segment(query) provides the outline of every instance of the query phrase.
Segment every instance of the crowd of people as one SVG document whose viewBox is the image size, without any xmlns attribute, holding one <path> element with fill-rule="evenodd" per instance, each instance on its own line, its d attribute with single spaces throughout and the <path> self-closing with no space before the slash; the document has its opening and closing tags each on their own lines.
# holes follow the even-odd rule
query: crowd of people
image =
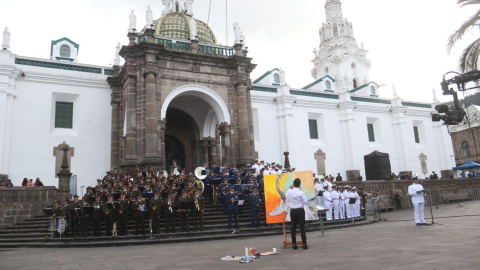
<svg viewBox="0 0 480 270">
<path fill-rule="evenodd" d="M 33 180 L 33 179 L 24 178 L 22 181 L 21 186 L 32 187 L 37 187 L 44 186 L 43 182 L 41 181 L 39 177 L 37 177 L 34 183 Z M 8 179 L 5 183 L 5 181 L 0 181 L 0 187 L 13 187 L 14 185 L 11 180 L 12 179 Z"/>
<path fill-rule="evenodd" d="M 314 187 L 317 195 L 316 202 L 316 206 L 323 206 L 324 209 L 327 209 L 326 216 L 327 221 L 355 218 L 365 215 L 365 208 L 367 193 L 363 191 L 363 188 L 358 188 L 348 185 L 343 186 L 337 185 L 338 181 L 334 183 L 329 177 L 320 179 L 316 177 Z"/>
<path fill-rule="evenodd" d="M 64 220 L 68 225 L 62 236 L 81 237 L 88 237 L 92 226 L 93 236 L 108 235 L 127 235 L 126 221 L 130 219 L 135 220 L 135 235 L 146 233 L 146 220 L 151 221 L 151 230 L 153 234 L 160 234 L 160 216 L 165 219 L 165 232 L 176 232 L 175 221 L 178 217 L 180 224 L 180 231 L 203 230 L 203 214 L 205 210 L 205 204 L 210 203 L 217 205 L 223 214 L 228 216 L 228 228 L 239 229 L 238 216 L 243 214 L 245 205 L 249 207 L 252 227 L 259 227 L 262 207 L 265 201 L 264 188 L 264 175 L 294 172 L 295 168 L 284 168 L 279 164 L 255 160 L 253 165 L 247 164 L 245 169 L 239 170 L 234 162 L 228 166 L 224 163 L 219 166 L 215 162 L 210 166 L 203 162 L 203 177 L 197 177 L 193 171 L 187 172 L 174 161 L 168 171 L 155 172 L 149 167 L 138 166 L 132 171 L 121 172 L 118 167 L 107 173 L 102 179 L 98 179 L 96 186 L 89 186 L 82 198 L 75 196 L 72 200 L 56 201 L 51 213 L 52 225 L 58 225 L 58 220 Z M 339 174 L 335 177 L 325 174 L 316 178 L 315 191 L 322 190 L 323 194 L 316 203 L 330 209 L 327 213 L 327 220 L 356 217 L 360 215 L 360 204 L 364 199 L 361 191 L 357 192 L 348 186 L 342 188 L 334 186 L 333 181 L 340 182 L 343 177 Z M 355 206 L 344 202 L 351 197 L 359 198 Z M 105 222 L 105 231 L 101 231 L 101 221 Z M 188 218 L 193 216 L 193 224 L 189 224 Z"/>
</svg>

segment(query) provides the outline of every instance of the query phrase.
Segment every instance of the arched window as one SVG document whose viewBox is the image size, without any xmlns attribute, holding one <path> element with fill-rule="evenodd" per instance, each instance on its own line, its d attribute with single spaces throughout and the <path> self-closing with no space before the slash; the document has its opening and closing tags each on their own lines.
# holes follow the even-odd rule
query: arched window
<svg viewBox="0 0 480 270">
<path fill-rule="evenodd" d="M 276 84 L 280 84 L 280 79 L 278 74 L 274 74 L 274 83 Z"/>
<path fill-rule="evenodd" d="M 372 86 L 370 87 L 371 95 L 376 95 L 376 92 L 374 87 Z"/>
<path fill-rule="evenodd" d="M 357 80 L 355 79 L 353 79 L 353 88 L 357 88 L 358 87 Z"/>
<path fill-rule="evenodd" d="M 338 28 L 336 22 L 333 26 L 333 29 L 334 37 L 338 37 Z"/>
<path fill-rule="evenodd" d="M 325 82 L 326 88 L 326 90 L 331 90 L 331 83 L 328 81 Z"/>
<path fill-rule="evenodd" d="M 469 142 L 463 141 L 461 144 L 461 152 L 462 158 L 469 158 L 471 155 L 470 151 L 470 147 L 468 143 Z"/>
<path fill-rule="evenodd" d="M 60 49 L 60 56 L 63 57 L 69 58 L 71 54 L 70 49 L 70 47 L 66 45 L 62 45 Z"/>
</svg>

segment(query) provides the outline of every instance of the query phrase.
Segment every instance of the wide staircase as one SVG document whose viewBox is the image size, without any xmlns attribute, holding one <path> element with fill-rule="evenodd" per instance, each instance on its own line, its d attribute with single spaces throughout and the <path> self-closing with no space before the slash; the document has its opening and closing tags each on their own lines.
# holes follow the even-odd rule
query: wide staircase
<svg viewBox="0 0 480 270">
<path fill-rule="evenodd" d="M 68 247 L 95 247 L 156 244 L 164 244 L 178 242 L 203 241 L 273 235 L 283 234 L 283 224 L 278 224 L 266 225 L 265 219 L 263 210 L 261 213 L 261 224 L 260 228 L 252 228 L 248 203 L 247 201 L 243 213 L 238 218 L 239 230 L 233 234 L 233 229 L 228 229 L 228 216 L 221 213 L 221 209 L 217 210 L 215 206 L 210 204 L 205 204 L 204 221 L 204 226 L 203 231 L 193 231 L 193 220 L 190 215 L 189 220 L 190 232 L 180 232 L 180 225 L 178 217 L 176 219 L 176 233 L 165 233 L 165 219 L 161 217 L 160 226 L 160 235 L 152 235 L 156 238 L 149 241 L 150 233 L 148 219 L 145 224 L 146 235 L 134 235 L 134 220 L 129 220 L 127 224 L 128 236 L 105 236 L 78 238 L 51 238 L 51 233 L 47 230 L 48 218 L 45 216 L 36 216 L 33 218 L 6 228 L 0 231 L 0 249 L 5 248 Z M 355 219 L 354 224 L 351 219 L 326 222 L 323 216 L 325 230 L 364 225 L 372 222 L 367 221 L 365 217 Z M 318 231 L 320 228 L 320 221 L 307 222 L 306 227 L 307 231 Z M 102 233 L 105 234 L 105 224 L 102 222 Z M 92 229 L 90 223 L 90 235 Z"/>
</svg>

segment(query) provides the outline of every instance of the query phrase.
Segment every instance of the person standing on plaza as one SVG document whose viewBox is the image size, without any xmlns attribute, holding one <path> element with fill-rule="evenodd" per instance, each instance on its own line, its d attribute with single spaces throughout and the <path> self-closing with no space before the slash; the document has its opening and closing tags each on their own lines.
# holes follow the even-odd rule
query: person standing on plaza
<svg viewBox="0 0 480 270">
<path fill-rule="evenodd" d="M 409 186 L 408 191 L 409 195 L 412 197 L 412 202 L 414 206 L 415 212 L 415 218 L 416 224 L 417 226 L 426 225 L 426 223 L 424 219 L 424 205 L 425 207 L 424 193 L 425 191 L 422 185 L 418 183 L 418 177 L 413 177 L 412 179 L 413 183 Z"/>
<path fill-rule="evenodd" d="M 296 230 L 298 224 L 300 229 L 303 247 L 304 250 L 308 249 L 306 240 L 305 225 L 305 214 L 304 205 L 310 204 L 307 200 L 304 192 L 300 190 L 301 182 L 300 178 L 296 178 L 293 182 L 293 186 L 291 186 L 286 195 L 290 210 L 291 226 L 291 235 L 293 247 L 294 250 L 298 249 L 296 238 Z"/>
<path fill-rule="evenodd" d="M 396 203 L 396 209 L 399 210 L 401 209 L 401 197 L 398 192 L 398 190 L 394 196 L 394 199 Z"/>
</svg>

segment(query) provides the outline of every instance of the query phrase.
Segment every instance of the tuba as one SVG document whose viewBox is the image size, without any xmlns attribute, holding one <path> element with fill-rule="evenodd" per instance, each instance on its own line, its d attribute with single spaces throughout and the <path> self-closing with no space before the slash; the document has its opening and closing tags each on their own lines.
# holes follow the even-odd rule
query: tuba
<svg viewBox="0 0 480 270">
<path fill-rule="evenodd" d="M 195 176 L 197 179 L 196 183 L 197 187 L 200 191 L 200 194 L 204 194 L 203 193 L 205 189 L 205 186 L 203 182 L 201 180 L 205 179 L 207 176 L 206 169 L 202 167 L 197 167 L 194 172 Z"/>
</svg>

